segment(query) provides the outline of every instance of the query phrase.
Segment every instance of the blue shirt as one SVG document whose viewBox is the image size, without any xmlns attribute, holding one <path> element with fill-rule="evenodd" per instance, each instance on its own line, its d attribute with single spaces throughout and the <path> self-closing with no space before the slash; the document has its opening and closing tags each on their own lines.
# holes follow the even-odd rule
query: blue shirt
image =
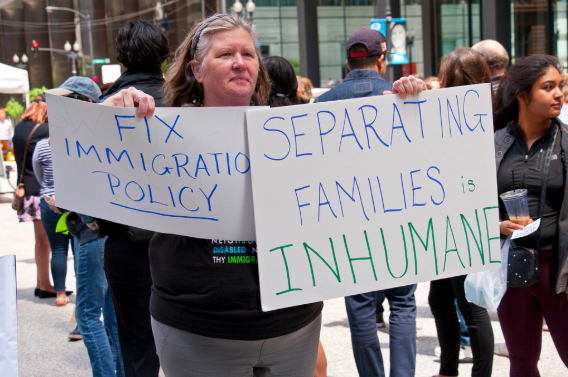
<svg viewBox="0 0 568 377">
<path fill-rule="evenodd" d="M 349 72 L 342 83 L 334 88 L 318 97 L 315 102 L 324 102 L 363 97 L 379 95 L 382 95 L 384 91 L 392 91 L 392 84 L 386 81 L 379 73 L 374 70 L 354 70 Z"/>
</svg>

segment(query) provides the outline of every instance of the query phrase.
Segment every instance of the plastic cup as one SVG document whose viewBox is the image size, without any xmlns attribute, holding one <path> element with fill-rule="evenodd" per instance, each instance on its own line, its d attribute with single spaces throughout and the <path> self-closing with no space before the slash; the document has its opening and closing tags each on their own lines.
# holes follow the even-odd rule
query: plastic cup
<svg viewBox="0 0 568 377">
<path fill-rule="evenodd" d="M 506 192 L 500 195 L 500 197 L 504 203 L 506 209 L 511 222 L 524 226 L 529 225 L 530 217 L 528 208 L 527 191 L 526 189 L 518 189 Z"/>
</svg>

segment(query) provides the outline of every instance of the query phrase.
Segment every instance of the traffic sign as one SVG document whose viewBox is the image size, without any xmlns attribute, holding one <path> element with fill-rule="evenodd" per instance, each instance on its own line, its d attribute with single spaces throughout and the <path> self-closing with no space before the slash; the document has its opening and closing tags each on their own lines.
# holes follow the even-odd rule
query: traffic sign
<svg viewBox="0 0 568 377">
<path fill-rule="evenodd" d="M 110 58 L 97 58 L 93 59 L 93 64 L 109 64 L 110 62 Z"/>
</svg>

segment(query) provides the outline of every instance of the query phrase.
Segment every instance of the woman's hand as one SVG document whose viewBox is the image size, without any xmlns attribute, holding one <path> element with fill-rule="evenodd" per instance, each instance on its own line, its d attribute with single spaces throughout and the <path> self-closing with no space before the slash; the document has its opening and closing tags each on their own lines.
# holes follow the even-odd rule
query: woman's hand
<svg viewBox="0 0 568 377">
<path fill-rule="evenodd" d="M 96 221 L 91 222 L 93 223 L 89 223 L 85 225 L 92 230 L 96 230 L 98 227 L 98 223 L 97 225 Z"/>
<path fill-rule="evenodd" d="M 155 108 L 155 103 L 153 97 L 143 92 L 132 87 L 122 90 L 107 99 L 100 104 L 107 106 L 122 107 L 138 107 L 137 116 L 139 118 L 150 117 L 154 114 Z"/>
<path fill-rule="evenodd" d="M 48 204 L 49 208 L 54 212 L 58 214 L 61 214 L 61 212 L 55 205 L 55 195 L 52 195 L 50 199 L 47 204 Z"/>
<path fill-rule="evenodd" d="M 508 220 L 500 223 L 500 234 L 510 237 L 513 233 L 516 230 L 520 230 L 524 229 L 524 226 L 514 223 Z M 533 220 L 529 218 L 529 224 L 533 222 Z"/>
<path fill-rule="evenodd" d="M 410 95 L 416 95 L 422 92 L 427 90 L 426 84 L 420 79 L 418 79 L 413 76 L 409 76 L 407 77 L 403 77 L 393 83 L 393 91 L 384 91 L 383 95 L 393 94 L 397 94 L 403 99 Z"/>
</svg>

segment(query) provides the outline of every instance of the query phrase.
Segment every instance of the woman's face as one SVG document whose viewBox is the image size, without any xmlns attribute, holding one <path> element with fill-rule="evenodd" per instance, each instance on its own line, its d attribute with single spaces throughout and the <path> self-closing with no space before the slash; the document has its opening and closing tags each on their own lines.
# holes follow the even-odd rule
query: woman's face
<svg viewBox="0 0 568 377">
<path fill-rule="evenodd" d="M 391 34 L 391 39 L 393 46 L 397 51 L 398 52 L 403 53 L 406 48 L 406 33 L 403 25 L 398 24 L 393 27 Z"/>
<path fill-rule="evenodd" d="M 519 96 L 520 105 L 525 107 L 528 112 L 537 117 L 543 119 L 549 119 L 559 116 L 563 102 L 562 86 L 564 85 L 560 74 L 556 68 L 550 67 L 544 76 L 543 76 L 533 84 L 530 95 L 530 99 L 527 100 L 526 96 Z"/>
<path fill-rule="evenodd" d="M 192 61 L 192 68 L 197 81 L 203 85 L 204 91 L 204 106 L 244 106 L 249 105 L 256 86 L 259 70 L 259 64 L 254 44 L 250 34 L 244 29 L 240 28 L 218 32 L 210 36 L 210 46 L 204 59 L 203 67 Z"/>
</svg>

